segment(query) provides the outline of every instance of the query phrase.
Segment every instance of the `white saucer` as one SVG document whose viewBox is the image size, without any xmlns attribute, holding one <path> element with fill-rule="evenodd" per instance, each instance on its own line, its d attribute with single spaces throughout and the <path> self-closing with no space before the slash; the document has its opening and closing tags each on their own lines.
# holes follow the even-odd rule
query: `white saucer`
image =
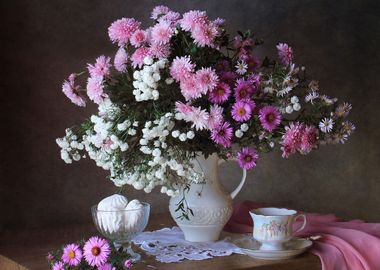
<svg viewBox="0 0 380 270">
<path fill-rule="evenodd" d="M 303 253 L 312 246 L 313 242 L 309 240 L 301 238 L 295 238 L 284 244 L 284 250 L 277 250 L 273 251 L 269 250 L 260 250 L 261 243 L 251 238 L 245 238 L 247 239 L 242 239 L 234 243 L 241 249 L 241 252 L 253 258 L 267 260 L 280 260 L 292 258 Z"/>
</svg>

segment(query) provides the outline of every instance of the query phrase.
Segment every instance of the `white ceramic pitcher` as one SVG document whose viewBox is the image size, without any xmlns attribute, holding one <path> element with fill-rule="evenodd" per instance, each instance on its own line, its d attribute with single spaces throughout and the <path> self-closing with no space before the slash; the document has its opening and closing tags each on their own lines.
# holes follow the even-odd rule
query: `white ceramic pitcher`
<svg viewBox="0 0 380 270">
<path fill-rule="evenodd" d="M 224 160 L 219 159 L 218 155 L 214 154 L 205 159 L 203 156 L 199 156 L 192 161 L 197 172 L 203 172 L 205 176 L 205 182 L 197 184 L 195 183 L 191 184 L 188 192 L 185 191 L 187 206 L 192 209 L 194 215 L 189 215 L 189 220 L 183 219 L 183 220 L 176 218 L 181 214 L 175 211 L 179 202 L 182 198 L 182 191 L 178 197 L 171 197 L 169 204 L 169 209 L 173 218 L 184 233 L 186 240 L 194 242 L 205 242 L 218 240 L 220 233 L 232 214 L 232 201 L 240 191 L 245 182 L 247 172 L 243 168 L 243 176 L 238 186 L 233 192 L 229 194 L 224 191 L 219 179 L 219 166 Z"/>
</svg>

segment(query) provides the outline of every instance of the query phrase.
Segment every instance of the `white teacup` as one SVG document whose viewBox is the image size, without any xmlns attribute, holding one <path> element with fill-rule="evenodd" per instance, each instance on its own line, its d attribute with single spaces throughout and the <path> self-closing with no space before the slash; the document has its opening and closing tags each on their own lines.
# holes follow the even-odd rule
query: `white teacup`
<svg viewBox="0 0 380 270">
<path fill-rule="evenodd" d="M 287 242 L 292 239 L 294 234 L 304 229 L 306 225 L 306 216 L 302 214 L 297 215 L 297 211 L 283 208 L 260 208 L 256 209 L 253 209 L 249 212 L 253 220 L 253 238 L 262 243 L 260 250 L 283 250 L 283 244 Z M 303 224 L 297 231 L 293 232 L 293 223 L 301 216 L 304 220 Z"/>
</svg>

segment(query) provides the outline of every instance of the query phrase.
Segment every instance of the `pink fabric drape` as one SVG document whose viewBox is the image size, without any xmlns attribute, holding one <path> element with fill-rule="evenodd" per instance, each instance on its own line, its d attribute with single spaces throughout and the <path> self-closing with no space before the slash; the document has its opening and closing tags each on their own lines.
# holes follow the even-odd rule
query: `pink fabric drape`
<svg viewBox="0 0 380 270">
<path fill-rule="evenodd" d="M 343 221 L 331 214 L 325 215 L 308 213 L 304 213 L 307 217 L 307 224 L 304 230 L 298 233 L 297 236 L 302 237 L 320 235 L 323 237 L 313 242 L 313 246 L 309 251 L 320 258 L 323 270 L 380 270 L 380 224 L 372 223 L 367 223 L 361 220 Z M 252 232 L 252 220 L 248 210 L 255 208 L 263 207 L 263 205 L 252 201 L 246 201 L 234 205 L 234 213 L 224 229 L 226 231 L 240 233 L 247 233 Z M 295 223 L 293 227 L 297 228 L 301 225 L 299 221 Z"/>
</svg>

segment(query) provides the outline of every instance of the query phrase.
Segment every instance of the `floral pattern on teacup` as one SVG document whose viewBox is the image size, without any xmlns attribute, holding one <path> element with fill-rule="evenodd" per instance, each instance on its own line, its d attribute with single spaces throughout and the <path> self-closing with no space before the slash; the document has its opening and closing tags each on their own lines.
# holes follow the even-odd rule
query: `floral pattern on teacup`
<svg viewBox="0 0 380 270">
<path fill-rule="evenodd" d="M 265 238 L 284 235 L 288 235 L 288 222 L 284 223 L 279 223 L 274 220 L 271 220 L 270 223 L 264 223 L 262 224 L 260 229 L 259 230 L 260 234 L 262 234 Z"/>
</svg>

